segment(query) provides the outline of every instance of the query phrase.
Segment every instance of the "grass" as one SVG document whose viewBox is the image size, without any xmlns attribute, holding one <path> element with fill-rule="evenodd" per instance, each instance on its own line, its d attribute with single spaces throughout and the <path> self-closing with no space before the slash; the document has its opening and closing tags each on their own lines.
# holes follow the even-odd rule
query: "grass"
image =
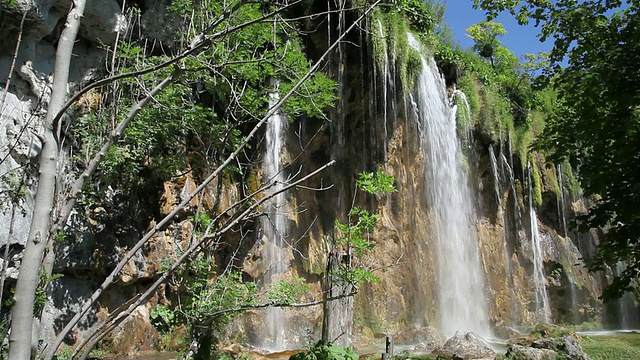
<svg viewBox="0 0 640 360">
<path fill-rule="evenodd" d="M 601 336 L 594 336 L 583 340 L 582 345 L 583 349 L 590 355 L 593 360 L 635 360 L 640 359 L 640 334 L 636 333 L 622 333 L 618 334 Z"/>
</svg>

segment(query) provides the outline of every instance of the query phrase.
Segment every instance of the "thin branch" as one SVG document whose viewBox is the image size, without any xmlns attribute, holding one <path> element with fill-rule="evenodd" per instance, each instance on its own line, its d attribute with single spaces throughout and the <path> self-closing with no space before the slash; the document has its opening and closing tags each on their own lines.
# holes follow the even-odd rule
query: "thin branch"
<svg viewBox="0 0 640 360">
<path fill-rule="evenodd" d="M 54 232 L 62 229 L 74 207 L 78 197 L 82 191 L 87 181 L 97 169 L 100 162 L 110 148 L 122 135 L 125 129 L 142 109 L 158 94 L 171 83 L 181 76 L 183 70 L 177 67 L 174 71 L 148 93 L 146 97 L 141 100 L 132 107 L 127 115 L 118 125 L 113 131 L 110 137 L 104 143 L 101 148 L 82 173 L 73 184 L 71 192 L 68 197 L 62 208 L 54 229 Z"/>
<path fill-rule="evenodd" d="M 172 221 L 177 214 L 199 193 L 231 163 L 235 160 L 249 142 L 257 133 L 260 127 L 277 112 L 288 98 L 292 96 L 298 88 L 316 72 L 324 62 L 328 55 L 350 32 L 381 0 L 378 0 L 367 9 L 325 52 L 304 76 L 268 111 L 231 155 L 190 194 L 169 214 L 164 218 L 152 229 L 131 249 L 127 253 L 101 285 L 83 305 L 80 311 L 75 315 L 58 335 L 49 356 L 44 359 L 50 360 L 64 338 L 87 312 L 106 288 L 112 284 L 116 277 L 128 262 L 149 239 Z M 142 74 L 160 69 L 191 54 L 208 42 L 216 38 L 250 25 L 256 20 L 228 29 L 209 38 L 204 40 L 198 45 L 179 56 L 163 66 L 154 70 L 143 70 Z M 239 221 L 239 216 L 226 227 L 216 233 L 223 233 L 227 231 Z M 291 4 L 260 19 L 266 18 L 300 1 L 296 1 Z M 107 81 L 92 83 L 91 88 L 107 83 Z M 209 240 L 214 237 L 203 237 L 202 241 Z M 158 281 L 167 280 L 164 274 Z M 70 102 L 76 101 L 72 98 Z"/>
<path fill-rule="evenodd" d="M 27 15 L 27 11 L 25 10 L 22 17 L 17 38 L 16 44 L 13 55 L 8 74 L 7 79 L 0 103 L 0 110 L 1 112 L 4 108 L 5 103 L 10 84 L 17 59 L 22 39 L 22 35 L 24 30 L 24 23 Z"/>
<path fill-rule="evenodd" d="M 74 104 L 80 97 L 90 90 L 110 83 L 117 80 L 144 75 L 161 70 L 189 56 L 197 54 L 218 39 L 269 18 L 301 2 L 301 0 L 298 0 L 261 17 L 229 28 L 209 36 L 202 34 L 192 46 L 190 49 L 186 50 L 180 54 L 157 65 L 144 69 L 129 72 L 112 76 L 93 82 L 80 90 L 66 102 L 62 108 L 56 115 L 52 122 L 55 123 L 60 120 L 68 108 Z M 230 15 L 232 10 L 237 11 L 237 7 L 222 14 L 218 21 L 221 21 L 225 19 Z M 206 32 L 220 24 L 216 22 L 206 29 Z M 242 5 L 247 1 L 243 0 L 236 5 Z"/>
<path fill-rule="evenodd" d="M 190 246 L 172 266 L 168 269 L 146 290 L 136 302 L 130 305 L 129 309 L 120 313 L 114 318 L 110 320 L 111 324 L 104 328 L 107 321 L 104 322 L 90 333 L 84 341 L 76 348 L 76 352 L 87 346 L 81 358 L 83 360 L 91 349 L 139 306 L 146 302 L 150 296 L 154 293 L 161 284 L 165 282 L 172 273 L 183 263 L 192 257 L 192 256 L 200 246 L 208 240 L 220 237 L 238 224 L 243 219 L 259 206 L 276 195 L 294 187 L 321 172 L 336 163 L 334 159 L 328 163 L 300 179 L 259 200 L 253 204 L 225 226 L 213 234 L 204 235 L 196 242 Z"/>
<path fill-rule="evenodd" d="M 280 308 L 305 308 L 324 304 L 334 300 L 338 300 L 354 296 L 358 293 L 357 289 L 353 287 L 353 291 L 340 295 L 332 297 L 327 297 L 322 299 L 304 303 L 288 303 L 284 302 L 278 303 L 267 303 L 256 305 L 243 306 L 229 309 L 223 309 L 212 313 L 204 314 L 209 318 L 213 318 L 230 313 L 259 309 L 275 307 Z M 209 326 L 213 319 L 206 321 L 206 325 L 200 325 L 203 326 Z"/>
</svg>

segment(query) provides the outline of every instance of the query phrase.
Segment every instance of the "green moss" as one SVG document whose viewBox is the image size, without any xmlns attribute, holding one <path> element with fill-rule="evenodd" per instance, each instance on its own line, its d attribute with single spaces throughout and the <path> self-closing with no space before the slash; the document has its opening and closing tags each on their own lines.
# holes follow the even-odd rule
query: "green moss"
<svg viewBox="0 0 640 360">
<path fill-rule="evenodd" d="M 578 180 L 573 173 L 572 168 L 568 161 L 566 159 L 561 165 L 561 170 L 563 173 L 562 177 L 565 183 L 568 187 L 571 197 L 576 198 L 580 197 L 582 193 L 582 189 Z"/>
<path fill-rule="evenodd" d="M 577 336 L 573 330 L 556 325 L 552 324 L 537 324 L 529 335 L 535 338 L 561 338 L 567 336 Z"/>
<path fill-rule="evenodd" d="M 420 53 L 409 45 L 407 34 L 409 29 L 405 20 L 396 10 L 383 11 L 377 10 L 373 12 L 371 24 L 373 55 L 378 68 L 383 68 L 386 60 L 396 69 L 404 93 L 411 91 L 415 88 L 416 80 L 418 75 L 422 70 L 422 58 Z"/>
<path fill-rule="evenodd" d="M 457 94 L 454 95 L 454 103 L 457 107 L 456 114 L 456 120 L 458 131 L 463 134 L 470 132 L 473 127 L 473 121 L 470 104 L 466 98 L 466 92 L 465 95 Z"/>
<path fill-rule="evenodd" d="M 465 72 L 458 80 L 457 87 L 467 96 L 467 100 L 469 104 L 471 111 L 470 117 L 471 115 L 473 118 L 473 114 L 478 114 L 480 110 L 480 85 L 475 77 L 472 76 L 470 72 Z"/>
<path fill-rule="evenodd" d="M 531 167 L 533 187 L 532 191 L 533 199 L 533 203 L 535 207 L 542 205 L 542 183 L 540 173 L 536 159 L 535 155 L 532 154 L 531 161 Z"/>
<path fill-rule="evenodd" d="M 408 52 L 405 60 L 402 65 L 401 70 L 401 79 L 404 85 L 403 88 L 406 90 L 411 90 L 415 89 L 417 79 L 423 68 L 422 56 L 413 48 L 408 48 Z"/>
<path fill-rule="evenodd" d="M 499 88 L 494 85 L 481 83 L 480 98 L 480 110 L 478 118 L 478 129 L 484 134 L 496 142 L 504 141 L 513 128 L 513 116 L 510 111 L 511 107 L 508 101 L 500 93 Z"/>
<path fill-rule="evenodd" d="M 543 178 L 545 186 L 545 189 L 547 189 L 555 194 L 557 199 L 560 200 L 561 198 L 560 187 L 557 174 L 556 167 L 554 166 L 544 166 L 546 162 L 542 161 L 543 173 Z"/>
<path fill-rule="evenodd" d="M 523 125 L 516 126 L 514 130 L 515 134 L 515 149 L 521 161 L 521 167 L 526 168 L 527 164 L 529 151 L 529 147 L 533 140 L 533 135 L 530 128 L 525 124 L 521 124 Z"/>
<path fill-rule="evenodd" d="M 383 68 L 385 62 L 388 58 L 387 33 L 387 28 L 384 23 L 380 11 L 376 9 L 372 15 L 372 19 L 370 23 L 370 29 L 372 35 L 370 39 L 371 43 L 373 56 L 376 64 L 381 68 Z"/>
</svg>

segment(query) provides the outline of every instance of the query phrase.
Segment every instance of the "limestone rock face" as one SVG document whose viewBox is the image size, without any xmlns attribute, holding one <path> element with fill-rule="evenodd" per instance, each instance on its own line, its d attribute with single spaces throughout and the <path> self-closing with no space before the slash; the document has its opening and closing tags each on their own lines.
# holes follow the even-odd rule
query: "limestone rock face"
<svg viewBox="0 0 640 360">
<path fill-rule="evenodd" d="M 112 340 L 112 348 L 116 353 L 123 354 L 133 354 L 138 352 L 152 350 L 156 349 L 156 341 L 158 335 L 156 330 L 149 321 L 149 311 L 146 305 L 142 305 L 135 309 L 131 316 L 122 322 L 115 331 Z"/>
<path fill-rule="evenodd" d="M 331 64 L 330 75 L 341 74 L 340 109 L 327 110 L 332 123 L 295 118 L 286 142 L 287 175 L 313 170 L 335 159 L 333 168 L 286 194 L 289 209 L 286 218 L 292 248 L 284 257 L 288 270 L 279 276 L 283 279 L 303 278 L 310 288 L 300 302 L 319 302 L 324 289 L 329 254 L 336 241 L 335 220 L 345 222 L 352 203 L 382 216 L 371 238 L 376 244 L 366 260 L 380 281 L 362 284 L 350 309 L 339 315 L 353 322 L 358 343 L 377 342 L 376 334 L 394 334 L 398 343 L 417 344 L 428 351 L 443 343 L 438 331 L 441 321 L 437 288 L 449 284 L 438 284 L 434 229 L 434 210 L 427 200 L 426 188 L 439 185 L 424 181 L 426 164 L 419 145 L 423 130 L 410 120 L 412 98 L 392 71 L 385 72 L 375 64 L 365 32 L 347 37 L 342 54 L 345 64 Z M 17 34 L 22 11 L 27 13 L 24 37 L 9 90 L 0 117 L 0 160 L 0 174 L 15 174 L 0 182 L 0 194 L 19 194 L 0 199 L 0 252 L 9 244 L 8 277 L 15 280 L 30 223 L 42 124 L 55 55 L 55 43 L 68 8 L 68 0 L 18 0 L 17 11 L 10 12 L 0 25 L 3 34 Z M 494 327 L 535 324 L 538 320 L 533 283 L 533 257 L 525 175 L 519 160 L 505 149 L 498 151 L 499 169 L 492 171 L 486 135 L 475 133 L 476 140 L 469 143 L 468 171 L 475 197 L 476 231 L 486 289 L 484 299 L 490 308 L 490 321 Z M 76 299 L 86 299 L 132 245 L 162 217 L 170 213 L 198 185 L 191 171 L 164 183 L 148 198 L 126 199 L 116 191 L 108 192 L 102 204 L 74 211 L 67 225 L 67 237 L 54 245 L 58 254 L 53 271 L 66 275 L 54 281 L 51 304 L 44 309 L 45 339 L 49 339 L 77 309 Z M 222 177 L 209 184 L 202 199 L 191 201 L 170 226 L 162 229 L 128 262 L 116 285 L 107 291 L 68 343 L 75 343 L 100 320 L 140 292 L 161 272 L 163 263 L 173 261 L 188 245 L 194 230 L 193 218 L 198 208 L 225 218 L 226 210 L 246 193 L 256 191 L 265 178 L 257 163 L 240 185 Z M 601 320 L 603 315 L 599 299 L 602 278 L 587 272 L 580 259 L 592 251 L 598 238 L 591 236 L 580 238 L 562 228 L 556 196 L 550 190 L 553 179 L 543 173 L 543 205 L 538 208 L 544 272 L 552 310 L 552 321 L 575 322 Z M 89 0 L 80 36 L 74 51 L 70 88 L 74 88 L 92 76 L 92 72 L 105 54 L 96 44 L 112 44 L 117 33 L 127 26 L 116 0 Z M 270 244 L 256 220 L 222 238 L 212 261 L 219 266 L 240 269 L 245 280 L 260 283 L 271 265 L 265 260 Z M 150 307 L 142 306 L 109 338 L 121 353 L 152 349 L 158 334 L 148 321 Z M 290 342 L 300 347 L 320 337 L 323 318 L 322 305 L 284 310 Z M 146 2 L 140 24 L 143 35 L 171 49 L 170 35 L 175 27 L 165 10 L 169 0 Z M 395 192 L 382 196 L 357 195 L 354 184 L 358 173 L 380 168 L 395 178 Z M 460 332 L 446 342 L 441 351 L 470 359 L 494 354 L 473 334 Z M 240 342 L 259 342 L 265 335 L 264 312 L 252 310 L 230 328 L 229 334 Z M 510 352 L 542 360 L 558 352 L 580 354 L 572 340 L 540 344 L 541 349 L 512 345 Z M 0 41 L 0 74 L 8 74 L 16 37 L 1 36 Z M 310 51 L 326 49 L 327 33 L 321 30 L 308 38 Z M 164 287 L 149 304 L 176 304 L 170 287 Z M 585 211 L 588 203 L 577 197 L 566 204 L 569 215 Z M 68 153 L 64 153 L 61 180 L 65 186 L 73 165 Z M 260 145 L 251 151 L 260 159 Z"/>
</svg>

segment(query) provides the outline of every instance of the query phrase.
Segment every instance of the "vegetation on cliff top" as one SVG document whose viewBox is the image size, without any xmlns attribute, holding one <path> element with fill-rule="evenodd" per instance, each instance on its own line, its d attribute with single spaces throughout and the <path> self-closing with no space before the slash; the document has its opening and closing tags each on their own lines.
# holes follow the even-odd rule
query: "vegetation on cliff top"
<svg viewBox="0 0 640 360">
<path fill-rule="evenodd" d="M 640 198 L 639 177 L 640 157 L 638 157 L 640 140 L 640 0 L 597 1 L 593 0 L 579 1 L 514 1 L 500 2 L 476 0 L 476 4 L 493 17 L 501 11 L 510 11 L 522 24 L 532 20 L 540 27 L 541 39 L 553 38 L 555 44 L 549 56 L 550 66 L 546 68 L 550 81 L 557 90 L 558 96 L 554 108 L 548 113 L 547 126 L 536 147 L 549 153 L 550 159 L 559 163 L 568 160 L 573 167 L 579 168 L 579 179 L 585 195 L 594 197 L 597 201 L 587 214 L 577 217 L 578 229 L 585 232 L 592 228 L 605 229 L 605 235 L 598 247 L 597 256 L 587 260 L 591 270 L 602 270 L 624 261 L 626 268 L 605 290 L 603 296 L 605 300 L 621 296 L 623 292 L 634 290 L 640 271 L 640 215 L 636 209 Z"/>
</svg>

